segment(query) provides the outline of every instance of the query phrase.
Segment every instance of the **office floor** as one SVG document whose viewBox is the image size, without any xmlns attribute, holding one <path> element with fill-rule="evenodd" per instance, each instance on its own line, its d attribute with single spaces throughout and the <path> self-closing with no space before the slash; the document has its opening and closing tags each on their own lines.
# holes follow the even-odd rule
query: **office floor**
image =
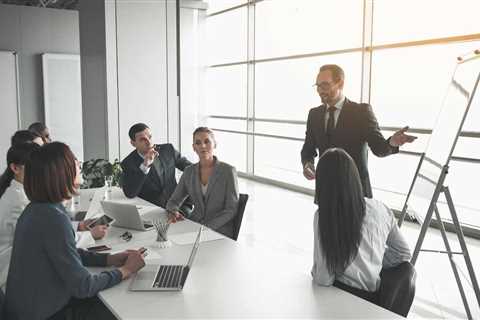
<svg viewBox="0 0 480 320">
<path fill-rule="evenodd" d="M 239 184 L 240 192 L 249 194 L 250 198 L 247 204 L 239 240 L 250 245 L 267 245 L 274 250 L 285 250 L 313 256 L 313 214 L 315 210 L 312 197 L 304 194 L 294 192 L 244 179 L 240 179 Z M 417 283 L 416 296 L 408 318 L 417 319 L 465 319 L 466 315 L 448 258 L 445 254 L 421 252 L 416 265 L 417 273 Z M 461 274 L 472 314 L 475 319 L 480 318 L 480 309 L 475 297 L 473 290 L 462 274 L 468 275 L 463 260 L 460 255 L 456 261 L 461 267 Z M 479 280 L 480 277 L 480 241 L 467 238 L 467 245 Z M 443 242 L 438 230 L 430 229 L 424 242 L 423 248 L 444 250 Z M 405 223 L 402 229 L 413 251 L 419 232 L 420 228 L 417 224 Z M 455 234 L 449 234 L 450 244 L 454 250 L 460 250 Z M 305 265 L 305 269 L 308 273 L 312 265 Z"/>
</svg>

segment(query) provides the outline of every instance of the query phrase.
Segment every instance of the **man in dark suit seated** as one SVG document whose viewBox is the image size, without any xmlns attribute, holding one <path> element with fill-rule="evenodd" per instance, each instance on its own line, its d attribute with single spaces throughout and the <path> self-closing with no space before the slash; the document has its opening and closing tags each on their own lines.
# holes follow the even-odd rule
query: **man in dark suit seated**
<svg viewBox="0 0 480 320">
<path fill-rule="evenodd" d="M 370 105 L 366 103 L 357 103 L 349 100 L 343 94 L 344 78 L 344 71 L 337 65 L 331 64 L 322 66 L 317 76 L 315 85 L 323 105 L 311 109 L 308 116 L 305 141 L 301 153 L 301 158 L 304 176 L 309 180 L 315 179 L 315 173 L 314 158 L 318 155 L 322 155 L 325 150 L 332 147 L 338 147 L 344 149 L 354 160 L 360 175 L 364 194 L 367 198 L 372 198 L 372 190 L 368 170 L 368 163 L 367 144 L 376 156 L 383 157 L 398 152 L 400 146 L 408 142 L 412 142 L 417 138 L 406 134 L 408 126 L 396 132 L 389 138 L 385 139 L 380 130 L 375 116 Z"/>
<path fill-rule="evenodd" d="M 167 202 L 177 186 L 175 175 L 175 169 L 177 168 L 182 171 L 192 163 L 182 156 L 171 144 L 163 144 L 157 145 L 153 144 L 151 131 L 147 125 L 143 123 L 137 123 L 131 127 L 129 131 L 130 143 L 135 149 L 122 161 L 121 166 L 123 171 L 121 184 L 125 195 L 130 199 L 137 196 L 158 206 L 165 208 Z M 187 211 L 187 215 L 191 208 L 187 200 L 185 205 L 182 209 Z"/>
</svg>

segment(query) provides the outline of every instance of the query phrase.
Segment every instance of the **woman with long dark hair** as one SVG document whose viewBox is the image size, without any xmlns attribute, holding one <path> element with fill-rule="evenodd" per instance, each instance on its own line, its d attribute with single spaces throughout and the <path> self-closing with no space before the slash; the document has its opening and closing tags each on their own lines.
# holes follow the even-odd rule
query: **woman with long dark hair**
<svg viewBox="0 0 480 320">
<path fill-rule="evenodd" d="M 373 199 L 364 198 L 360 177 L 353 159 L 343 149 L 333 148 L 326 151 L 319 160 L 316 172 L 316 197 L 318 205 L 314 220 L 314 260 L 312 275 L 315 282 L 320 285 L 334 285 L 402 315 L 406 316 L 413 300 L 414 290 L 415 272 L 409 261 L 411 257 L 409 247 L 398 228 L 392 211 L 382 203 Z"/>
</svg>

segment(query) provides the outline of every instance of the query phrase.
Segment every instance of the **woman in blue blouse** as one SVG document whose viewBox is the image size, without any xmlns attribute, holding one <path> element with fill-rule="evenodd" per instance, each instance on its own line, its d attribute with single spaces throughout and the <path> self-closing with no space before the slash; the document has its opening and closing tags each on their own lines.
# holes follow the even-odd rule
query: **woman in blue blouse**
<svg viewBox="0 0 480 320">
<path fill-rule="evenodd" d="M 31 320 L 40 319 L 64 319 L 67 312 L 75 314 L 75 319 L 82 318 L 100 319 L 111 316 L 95 297 L 99 291 L 116 285 L 144 266 L 143 256 L 138 249 L 112 255 L 89 252 L 76 248 L 75 235 L 69 216 L 62 203 L 71 198 L 75 191 L 75 186 L 79 184 L 79 168 L 78 163 L 68 146 L 62 143 L 54 142 L 33 151 L 25 166 L 24 186 L 26 195 L 31 202 L 27 206 L 18 220 L 14 236 L 10 266 L 7 280 L 6 299 L 6 307 L 7 319 Z M 96 274 L 90 273 L 84 266 L 115 266 L 118 268 Z"/>
</svg>

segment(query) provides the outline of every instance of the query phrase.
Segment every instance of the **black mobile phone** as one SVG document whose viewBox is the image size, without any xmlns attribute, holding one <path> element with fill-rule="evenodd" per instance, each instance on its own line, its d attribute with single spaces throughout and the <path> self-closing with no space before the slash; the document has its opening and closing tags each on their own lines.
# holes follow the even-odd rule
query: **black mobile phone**
<svg viewBox="0 0 480 320">
<path fill-rule="evenodd" d="M 98 245 L 100 246 L 96 246 L 88 247 L 87 249 L 88 251 L 97 252 L 112 250 L 110 249 L 112 248 L 106 245 Z"/>
<path fill-rule="evenodd" d="M 111 217 L 105 214 L 103 215 L 97 219 L 96 219 L 86 227 L 89 229 L 90 229 L 96 226 L 101 225 L 108 225 L 114 222 L 114 219 Z"/>
</svg>

